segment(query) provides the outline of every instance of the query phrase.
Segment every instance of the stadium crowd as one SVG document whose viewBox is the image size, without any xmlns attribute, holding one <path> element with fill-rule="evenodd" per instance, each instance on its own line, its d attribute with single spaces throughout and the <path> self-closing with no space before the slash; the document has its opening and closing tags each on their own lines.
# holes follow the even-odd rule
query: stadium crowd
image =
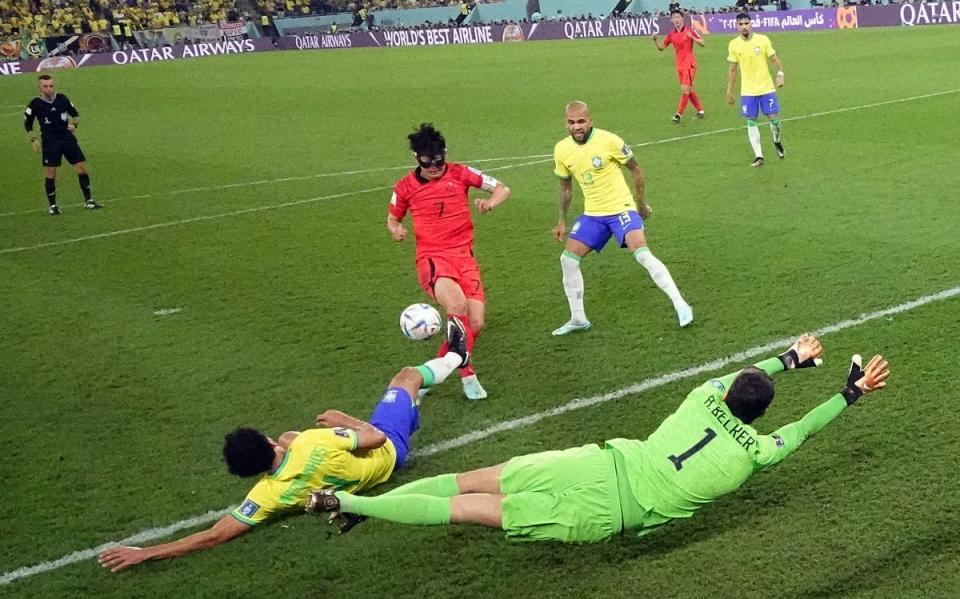
<svg viewBox="0 0 960 599">
<path fill-rule="evenodd" d="M 0 0 L 0 36 L 9 37 L 24 35 L 39 37 L 99 32 L 129 37 L 132 30 L 155 29 L 185 25 L 191 26 L 237 20 L 236 0 Z"/>
</svg>

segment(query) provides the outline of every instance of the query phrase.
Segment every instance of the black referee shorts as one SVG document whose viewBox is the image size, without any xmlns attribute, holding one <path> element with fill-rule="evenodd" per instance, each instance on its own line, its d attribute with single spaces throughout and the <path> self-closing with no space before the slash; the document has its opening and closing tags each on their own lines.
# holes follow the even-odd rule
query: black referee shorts
<svg viewBox="0 0 960 599">
<path fill-rule="evenodd" d="M 61 158 L 65 158 L 71 165 L 85 161 L 85 157 L 76 139 L 57 139 L 50 140 L 44 139 L 42 145 L 42 162 L 44 167 L 59 167 L 61 164 Z"/>
</svg>

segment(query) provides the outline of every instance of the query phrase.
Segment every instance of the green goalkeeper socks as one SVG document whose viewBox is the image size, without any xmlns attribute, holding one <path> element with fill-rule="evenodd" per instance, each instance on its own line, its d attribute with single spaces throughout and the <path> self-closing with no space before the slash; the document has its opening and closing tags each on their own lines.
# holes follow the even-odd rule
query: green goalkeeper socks
<svg viewBox="0 0 960 599">
<path fill-rule="evenodd" d="M 458 474 L 445 474 L 437 476 L 416 480 L 401 486 L 385 494 L 390 496 L 407 495 L 415 494 L 436 497 L 451 497 L 459 494 L 460 491 L 456 481 Z"/>
<path fill-rule="evenodd" d="M 397 523 L 413 525 L 442 525 L 449 524 L 451 517 L 451 499 L 444 497 L 434 497 L 423 495 L 405 495 L 395 496 L 385 495 L 374 497 L 367 497 L 355 496 L 345 492 L 337 492 L 336 497 L 340 500 L 341 511 L 349 513 L 382 519 Z"/>
</svg>

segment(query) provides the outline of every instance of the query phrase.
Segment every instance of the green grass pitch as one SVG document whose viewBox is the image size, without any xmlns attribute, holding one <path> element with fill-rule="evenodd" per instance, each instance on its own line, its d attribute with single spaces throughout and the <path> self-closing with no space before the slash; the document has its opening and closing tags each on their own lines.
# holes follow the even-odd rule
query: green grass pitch
<svg viewBox="0 0 960 599">
<path fill-rule="evenodd" d="M 672 125 L 678 91 L 671 53 L 658 54 L 647 39 L 265 54 L 58 73 L 59 87 L 81 110 L 80 140 L 89 160 L 94 194 L 106 209 L 84 212 L 74 175 L 62 168 L 58 184 L 62 218 L 46 216 L 39 157 L 29 152 L 16 112 L 35 92 L 33 76 L 0 79 L 2 182 L 0 201 L 0 416 L 3 429 L 0 569 L 4 574 L 240 502 L 251 483 L 227 476 L 219 453 L 223 434 L 238 424 L 274 433 L 311 426 L 313 415 L 331 406 L 364 418 L 397 368 L 430 358 L 436 346 L 405 341 L 395 322 L 404 305 L 425 299 L 416 284 L 411 243 L 394 244 L 384 225 L 390 186 L 411 162 L 404 136 L 420 121 L 434 121 L 447 137 L 451 158 L 490 170 L 514 190 L 508 204 L 476 220 L 478 254 L 488 290 L 488 328 L 476 346 L 476 365 L 491 398 L 468 404 L 454 381 L 427 396 L 415 445 L 421 447 L 799 333 L 956 287 L 960 252 L 957 160 L 960 39 L 954 27 L 771 34 L 788 76 L 781 98 L 787 159 L 777 162 L 766 127 L 762 131 L 767 166 L 750 169 L 751 152 L 737 110 L 724 104 L 726 36 L 714 36 L 699 50 L 698 87 L 708 118 Z M 841 387 L 849 354 L 884 352 L 893 364 L 890 387 L 847 412 L 789 460 L 697 514 L 642 540 L 627 537 L 594 547 L 508 543 L 499 532 L 476 528 L 418 529 L 368 521 L 343 538 L 330 538 L 322 522 L 295 516 L 208 551 L 111 575 L 90 559 L 0 586 L 0 595 L 23 597 L 418 596 L 673 596 L 946 597 L 960 589 L 960 484 L 957 473 L 956 339 L 960 337 L 960 299 L 949 299 L 825 335 L 825 368 L 778 378 L 777 399 L 759 427 L 765 433 L 797 417 Z M 696 324 L 680 331 L 668 301 L 627 253 L 611 246 L 583 262 L 592 332 L 558 340 L 549 333 L 569 316 L 560 281 L 559 244 L 552 240 L 557 187 L 547 155 L 564 133 L 561 109 L 572 98 L 590 103 L 597 126 L 616 132 L 637 148 L 654 214 L 647 224 L 648 240 L 695 309 Z M 391 482 L 499 463 L 513 455 L 623 436 L 645 437 L 705 374 L 417 459 Z"/>
</svg>

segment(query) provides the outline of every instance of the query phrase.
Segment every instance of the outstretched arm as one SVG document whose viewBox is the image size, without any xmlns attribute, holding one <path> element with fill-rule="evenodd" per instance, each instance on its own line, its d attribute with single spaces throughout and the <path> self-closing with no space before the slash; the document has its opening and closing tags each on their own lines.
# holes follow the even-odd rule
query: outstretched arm
<svg viewBox="0 0 960 599">
<path fill-rule="evenodd" d="M 753 365 L 771 376 L 786 370 L 819 366 L 823 362 L 820 358 L 824 349 L 817 338 L 809 334 L 802 334 L 793 345 L 780 355 L 759 362 Z M 738 371 L 718 378 L 725 388 L 729 388 L 735 378 L 741 373 Z"/>
<path fill-rule="evenodd" d="M 357 449 L 370 449 L 382 446 L 387 441 L 384 433 L 369 423 L 355 418 L 337 410 L 327 410 L 316 417 L 316 424 L 321 427 L 328 428 L 347 428 L 357 432 Z"/>
<path fill-rule="evenodd" d="M 173 558 L 197 551 L 214 547 L 225 543 L 250 530 L 250 526 L 240 522 L 230 514 L 222 518 L 209 529 L 188 536 L 173 542 L 147 547 L 120 546 L 105 550 L 99 555 L 98 560 L 101 566 L 108 569 L 112 572 L 117 572 L 147 560 Z"/>
<path fill-rule="evenodd" d="M 879 355 L 875 356 L 865 368 L 861 369 L 861 358 L 857 354 L 852 361 L 845 388 L 809 412 L 800 420 L 782 427 L 768 436 L 760 437 L 758 454 L 755 460 L 756 465 L 762 469 L 780 462 L 796 450 L 811 436 L 817 433 L 864 394 L 884 388 L 889 374 L 888 363 Z"/>
</svg>

